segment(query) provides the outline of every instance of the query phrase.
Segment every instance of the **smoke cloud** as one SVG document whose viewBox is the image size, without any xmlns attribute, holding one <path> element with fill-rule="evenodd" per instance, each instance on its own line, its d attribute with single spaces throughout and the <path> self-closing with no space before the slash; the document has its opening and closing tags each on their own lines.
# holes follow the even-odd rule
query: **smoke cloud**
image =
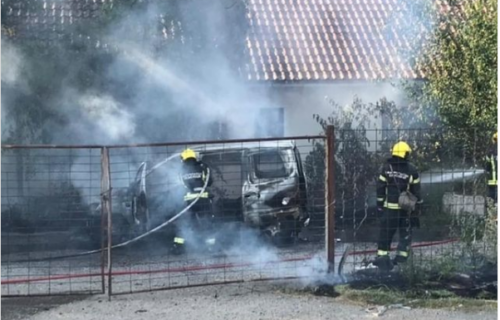
<svg viewBox="0 0 500 320">
<path fill-rule="evenodd" d="M 16 85 L 20 82 L 20 78 L 22 63 L 23 58 L 19 49 L 14 46 L 8 42 L 4 42 L 4 47 L 1 53 L 1 58 L 4 63 L 1 69 L 1 79 L 2 83 L 9 85 Z"/>
<path fill-rule="evenodd" d="M 23 135 L 12 136 L 14 143 L 91 144 L 113 144 L 263 137 L 276 124 L 260 116 L 259 108 L 276 106 L 263 88 L 257 94 L 250 89 L 243 76 L 244 36 L 239 36 L 240 42 L 224 38 L 235 29 L 244 28 L 245 16 L 229 21 L 225 12 L 230 6 L 222 1 L 216 1 L 209 5 L 199 6 L 203 1 L 179 1 L 174 15 L 168 15 L 158 1 L 138 2 L 142 5 L 127 12 L 92 38 L 85 40 L 88 49 L 76 53 L 71 45 L 61 44 L 54 48 L 56 55 L 56 69 L 41 71 L 38 54 L 22 55 L 23 46 L 5 43 L 2 53 L 2 64 L 11 67 L 6 70 L 2 69 L 2 84 L 8 84 L 2 91 L 2 104 L 7 112 L 2 115 L 2 123 L 16 123 L 12 113 L 23 109 L 20 96 L 31 96 L 35 102 L 37 95 L 44 95 L 37 107 L 45 111 L 31 121 L 48 130 L 44 140 L 30 141 L 20 139 Z M 161 160 L 161 156 L 145 149 L 130 149 L 125 152 L 111 153 L 112 181 L 114 195 L 121 193 L 133 181 L 140 162 L 148 160 Z M 74 155 L 68 162 L 68 178 L 81 192 L 83 201 L 87 205 L 100 202 L 99 179 L 89 180 L 88 172 L 100 173 L 99 163 Z M 252 264 L 261 265 L 279 258 L 274 250 L 263 244 L 262 240 L 251 231 L 237 232 L 238 240 L 224 252 L 230 256 L 241 256 L 243 252 Z M 162 223 L 170 214 L 179 212 L 183 205 L 181 192 L 185 191 L 178 182 L 171 184 L 172 194 L 157 203 L 147 203 L 161 213 L 151 218 L 153 226 Z M 154 174 L 165 174 L 165 180 L 174 181 L 178 176 L 178 166 L 174 164 L 157 170 Z M 30 81 L 28 91 L 20 92 L 11 89 L 23 77 Z M 189 241 L 193 226 L 180 224 Z M 65 33 L 78 39 L 75 29 L 68 28 Z M 236 6 L 244 6 L 243 2 L 236 1 Z M 113 199 L 113 205 L 121 204 Z M 21 77 L 21 68 L 26 74 Z M 28 130 L 27 126 L 17 129 Z"/>
<path fill-rule="evenodd" d="M 104 134 L 105 139 L 112 141 L 131 140 L 135 133 L 136 125 L 134 115 L 129 111 L 125 109 L 114 99 L 110 96 L 106 95 L 83 94 L 77 102 L 77 105 L 87 123 L 92 123 L 98 130 Z"/>
<path fill-rule="evenodd" d="M 76 53 L 71 45 L 61 43 L 50 50 L 57 50 L 57 62 L 61 67 L 61 72 L 51 75 L 58 77 L 54 83 L 58 88 L 45 106 L 39 106 L 50 110 L 65 121 L 54 123 L 50 117 L 38 120 L 44 123 L 51 122 L 49 143 L 106 144 L 136 142 L 165 142 L 266 136 L 266 128 L 273 125 L 259 115 L 259 108 L 273 105 L 265 93 L 257 96 L 248 88 L 242 73 L 243 59 L 236 65 L 233 60 L 236 50 L 240 57 L 244 57 L 244 34 L 237 40 L 230 39 L 229 22 L 233 29 L 244 28 L 245 19 L 240 19 L 239 26 L 228 20 L 227 15 L 238 15 L 229 3 L 207 4 L 195 1 L 179 1 L 169 7 L 157 1 L 141 1 L 135 6 L 120 8 L 124 13 L 100 32 L 89 33 L 86 49 Z M 22 50 L 6 41 L 2 55 L 2 63 L 8 68 L 2 69 L 2 84 L 14 84 L 19 78 L 19 71 L 22 66 L 30 66 L 28 73 L 41 72 L 33 68 L 33 60 L 42 59 L 34 54 L 23 58 Z M 9 90 L 2 90 L 3 101 L 8 111 L 22 107 L 8 96 L 17 94 Z M 78 29 L 67 24 L 64 33 L 78 40 Z M 14 122 L 7 112 L 1 119 L 7 122 Z M 237 7 L 245 6 L 243 2 L 236 1 L 233 5 Z M 36 81 L 41 82 L 54 80 L 38 77 Z"/>
</svg>

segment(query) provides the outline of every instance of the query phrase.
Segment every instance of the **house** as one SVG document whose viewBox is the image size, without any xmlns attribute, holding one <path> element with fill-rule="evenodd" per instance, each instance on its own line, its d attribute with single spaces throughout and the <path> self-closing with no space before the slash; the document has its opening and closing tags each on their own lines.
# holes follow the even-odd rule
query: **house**
<svg viewBox="0 0 500 320">
<path fill-rule="evenodd" d="M 251 27 L 247 41 L 250 56 L 248 78 L 251 82 L 264 85 L 271 82 L 273 86 L 272 99 L 278 108 L 283 108 L 282 117 L 285 135 L 308 135 L 317 133 L 319 127 L 312 117 L 313 112 L 327 118 L 333 109 L 325 99 L 326 95 L 340 105 L 351 104 L 354 95 L 367 102 L 375 102 L 381 98 L 385 97 L 398 103 L 404 103 L 404 94 L 392 85 L 389 80 L 395 73 L 406 79 L 420 79 L 423 75 L 414 72 L 398 58 L 397 49 L 401 46 L 410 45 L 404 39 L 385 27 L 389 18 L 398 6 L 398 0 L 306 0 L 292 1 L 270 0 L 251 0 L 249 14 Z"/>
<path fill-rule="evenodd" d="M 424 74 L 413 71 L 398 55 L 398 48 L 410 46 L 407 39 L 398 35 L 388 24 L 394 12 L 399 10 L 399 0 L 248 0 L 247 7 L 248 30 L 246 44 L 248 54 L 244 69 L 247 74 L 247 85 L 251 93 L 258 96 L 267 95 L 267 105 L 260 107 L 259 116 L 273 122 L 272 131 L 267 131 L 266 136 L 292 136 L 317 134 L 321 129 L 311 115 L 316 114 L 326 118 L 333 109 L 325 97 L 329 98 L 341 105 L 349 104 L 355 95 L 366 102 L 375 102 L 384 97 L 397 103 L 404 103 L 404 93 L 392 85 L 390 80 L 395 78 L 422 79 Z M 45 31 L 45 41 L 57 41 L 57 34 L 66 23 L 97 17 L 100 6 L 113 0 L 69 0 L 65 1 L 43 0 L 43 14 L 30 12 L 18 5 L 2 8 L 3 18 L 17 21 L 20 35 L 29 37 L 31 32 Z M 381 128 L 382 124 L 377 120 L 374 127 Z"/>
</svg>

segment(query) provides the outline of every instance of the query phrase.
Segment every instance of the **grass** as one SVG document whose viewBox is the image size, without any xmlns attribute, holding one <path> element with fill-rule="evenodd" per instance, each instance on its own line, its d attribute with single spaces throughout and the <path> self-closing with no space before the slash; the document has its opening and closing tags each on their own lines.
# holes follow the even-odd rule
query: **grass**
<svg viewBox="0 0 500 320">
<path fill-rule="evenodd" d="M 340 299 L 344 299 L 351 302 L 363 305 L 381 305 L 402 304 L 414 308 L 443 308 L 455 310 L 461 310 L 470 312 L 477 311 L 497 311 L 497 300 L 492 300 L 463 298 L 458 296 L 453 293 L 446 290 L 413 290 L 403 291 L 386 287 L 358 289 L 353 289 L 348 285 L 335 286 L 336 291 L 340 294 Z"/>
</svg>

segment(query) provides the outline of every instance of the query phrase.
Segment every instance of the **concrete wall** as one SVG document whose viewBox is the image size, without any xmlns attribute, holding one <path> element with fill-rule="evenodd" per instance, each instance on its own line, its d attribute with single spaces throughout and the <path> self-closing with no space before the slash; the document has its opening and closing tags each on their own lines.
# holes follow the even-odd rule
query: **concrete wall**
<svg viewBox="0 0 500 320">
<path fill-rule="evenodd" d="M 458 215 L 464 213 L 476 214 L 482 216 L 486 215 L 485 198 L 482 196 L 478 196 L 460 195 L 448 192 L 443 195 L 443 208 L 445 212 L 454 215 Z"/>
</svg>

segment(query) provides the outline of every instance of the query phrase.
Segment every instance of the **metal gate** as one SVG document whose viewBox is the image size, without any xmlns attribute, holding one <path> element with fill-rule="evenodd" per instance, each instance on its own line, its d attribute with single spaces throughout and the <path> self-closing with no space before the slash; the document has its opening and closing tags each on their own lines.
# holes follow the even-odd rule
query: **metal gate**
<svg viewBox="0 0 500 320">
<path fill-rule="evenodd" d="M 105 293 L 116 294 L 226 283 L 309 277 L 320 260 L 334 263 L 333 234 L 333 197 L 330 188 L 325 188 L 325 183 L 333 184 L 333 162 L 325 161 L 333 147 L 333 127 L 328 139 L 324 136 L 282 138 L 116 146 L 2 146 L 2 296 Z M 178 154 L 185 148 L 191 148 L 210 169 L 212 184 L 206 188 L 210 195 L 210 215 L 194 207 L 190 209 L 184 199 L 186 191 L 179 178 L 181 161 Z M 185 245 L 175 248 L 176 237 L 184 239 Z"/>
<path fill-rule="evenodd" d="M 390 155 L 390 146 L 403 138 L 417 150 L 434 145 L 442 146 L 435 151 L 427 150 L 425 162 L 432 170 L 422 173 L 420 180 L 424 204 L 420 230 L 415 227 L 409 265 L 414 272 L 429 271 L 443 263 L 476 269 L 492 259 L 496 260 L 496 207 L 484 195 L 486 191 L 481 169 L 470 169 L 482 155 L 479 151 L 466 152 L 459 146 L 439 143 L 443 137 L 429 130 L 366 131 L 338 130 L 334 136 L 333 127 L 328 127 L 325 136 L 113 146 L 2 146 L 2 296 L 107 293 L 118 294 L 237 282 L 300 278 L 312 280 L 331 276 L 333 270 L 347 276 L 357 275 L 376 254 L 376 242 L 380 232 L 376 211 L 376 181 L 380 164 Z M 190 147 L 209 168 L 213 183 L 202 187 L 212 196 L 203 208 L 184 200 L 187 190 L 180 180 L 181 167 L 180 152 Z M 340 271 L 339 260 L 345 263 Z"/>
<path fill-rule="evenodd" d="M 103 293 L 105 289 L 104 284 L 104 245 L 101 241 L 103 232 L 103 212 L 92 210 L 92 202 L 99 202 L 103 190 L 101 186 L 102 175 L 101 168 L 102 148 L 94 146 L 70 147 L 38 146 L 2 146 L 1 180 L 2 274 L 2 296 L 17 296 Z M 95 254 L 86 254 L 94 249 Z"/>
<path fill-rule="evenodd" d="M 313 256 L 325 258 L 325 136 L 238 140 L 109 147 L 110 174 L 112 189 L 112 234 L 108 235 L 112 242 L 109 294 L 116 294 L 240 282 L 307 277 L 311 272 Z M 194 150 L 199 158 L 210 170 L 211 185 L 206 187 L 210 197 L 210 204 L 183 211 L 190 203 L 183 200 L 187 191 L 180 178 L 181 164 L 180 153 L 187 148 Z M 169 223 L 179 213 L 179 218 Z"/>
</svg>

